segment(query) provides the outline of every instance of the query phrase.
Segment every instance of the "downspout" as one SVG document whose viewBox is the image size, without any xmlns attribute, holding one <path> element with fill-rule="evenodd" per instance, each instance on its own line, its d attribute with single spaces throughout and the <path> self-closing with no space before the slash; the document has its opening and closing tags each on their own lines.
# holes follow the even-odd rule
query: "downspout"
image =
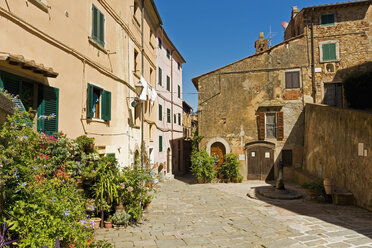
<svg viewBox="0 0 372 248">
<path fill-rule="evenodd" d="M 142 33 L 141 42 L 141 58 L 142 62 L 141 69 L 141 74 L 143 77 L 144 73 L 144 10 L 145 12 L 144 4 L 144 0 L 141 1 L 142 7 L 141 28 Z M 144 103 L 142 100 L 141 107 L 141 146 L 140 150 L 141 154 L 141 165 L 143 168 L 144 162 L 144 157 L 142 154 L 142 148 L 144 144 Z"/>
<path fill-rule="evenodd" d="M 311 66 L 312 84 L 312 88 L 313 102 L 316 103 L 316 96 L 315 79 L 315 62 L 314 45 L 314 30 L 313 32 L 314 26 L 314 8 L 312 8 L 311 19 Z"/>
</svg>

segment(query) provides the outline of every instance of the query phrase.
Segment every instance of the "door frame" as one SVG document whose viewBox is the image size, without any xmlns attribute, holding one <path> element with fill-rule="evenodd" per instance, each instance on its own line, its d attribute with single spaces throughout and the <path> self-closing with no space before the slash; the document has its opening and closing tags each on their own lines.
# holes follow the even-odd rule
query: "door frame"
<svg viewBox="0 0 372 248">
<path fill-rule="evenodd" d="M 246 157 L 246 163 L 247 169 L 246 173 L 248 179 L 249 171 L 249 163 L 248 165 L 249 157 L 248 150 L 249 150 L 256 147 L 264 147 L 269 149 L 272 150 L 273 158 L 273 166 L 275 163 L 275 143 L 270 142 L 266 141 L 256 141 L 248 143 L 247 143 L 244 148 Z M 269 173 L 270 175 L 270 172 Z"/>
</svg>

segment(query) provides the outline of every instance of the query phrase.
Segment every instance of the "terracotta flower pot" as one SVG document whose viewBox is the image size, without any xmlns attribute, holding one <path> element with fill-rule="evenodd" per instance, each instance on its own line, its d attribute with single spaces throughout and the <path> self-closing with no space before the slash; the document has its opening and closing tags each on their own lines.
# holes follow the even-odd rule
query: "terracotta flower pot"
<svg viewBox="0 0 372 248">
<path fill-rule="evenodd" d="M 201 178 L 199 178 L 197 179 L 198 183 L 204 183 L 204 180 Z"/>
<path fill-rule="evenodd" d="M 325 191 L 327 195 L 329 195 L 333 194 L 334 190 L 334 186 L 333 179 L 329 178 L 325 178 L 323 182 Z"/>
<path fill-rule="evenodd" d="M 110 221 L 104 221 L 105 228 L 112 228 L 112 222 Z"/>
<path fill-rule="evenodd" d="M 92 218 L 92 219 L 94 222 L 94 229 L 96 229 L 100 228 L 101 218 L 97 218 L 99 217 L 95 218 Z"/>
<path fill-rule="evenodd" d="M 219 174 L 219 179 L 223 179 L 224 175 L 223 177 L 223 174 Z"/>
</svg>

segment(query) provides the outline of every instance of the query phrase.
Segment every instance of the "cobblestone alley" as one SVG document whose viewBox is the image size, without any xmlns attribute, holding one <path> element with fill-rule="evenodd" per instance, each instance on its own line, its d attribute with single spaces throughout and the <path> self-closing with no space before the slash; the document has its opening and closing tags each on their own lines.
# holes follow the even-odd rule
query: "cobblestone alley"
<svg viewBox="0 0 372 248">
<path fill-rule="evenodd" d="M 162 184 L 157 195 L 146 212 L 143 222 L 139 226 L 122 229 L 101 229 L 97 231 L 96 239 L 108 239 L 116 248 L 123 247 L 330 247 L 334 248 L 353 247 L 372 247 L 372 213 L 360 208 L 348 206 L 337 206 L 330 204 L 320 204 L 302 200 L 282 201 L 273 200 L 263 201 L 248 198 L 247 193 L 251 187 L 259 186 L 263 183 L 256 181 L 239 184 L 190 184 L 175 179 Z"/>
</svg>

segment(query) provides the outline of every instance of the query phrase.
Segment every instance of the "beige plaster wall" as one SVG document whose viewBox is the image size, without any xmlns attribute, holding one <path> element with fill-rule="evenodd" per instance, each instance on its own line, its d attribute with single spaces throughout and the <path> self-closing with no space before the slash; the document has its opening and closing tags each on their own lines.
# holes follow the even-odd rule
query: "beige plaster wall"
<svg viewBox="0 0 372 248">
<path fill-rule="evenodd" d="M 304 163 L 303 169 L 307 172 L 314 176 L 322 178 L 328 177 L 333 178 L 337 187 L 345 188 L 354 194 L 357 204 L 366 208 L 372 209 L 372 127 L 372 114 L 368 113 L 319 105 L 307 104 L 305 108 L 305 124 Z M 358 151 L 358 144 L 360 147 L 363 143 L 362 155 Z"/>
</svg>

